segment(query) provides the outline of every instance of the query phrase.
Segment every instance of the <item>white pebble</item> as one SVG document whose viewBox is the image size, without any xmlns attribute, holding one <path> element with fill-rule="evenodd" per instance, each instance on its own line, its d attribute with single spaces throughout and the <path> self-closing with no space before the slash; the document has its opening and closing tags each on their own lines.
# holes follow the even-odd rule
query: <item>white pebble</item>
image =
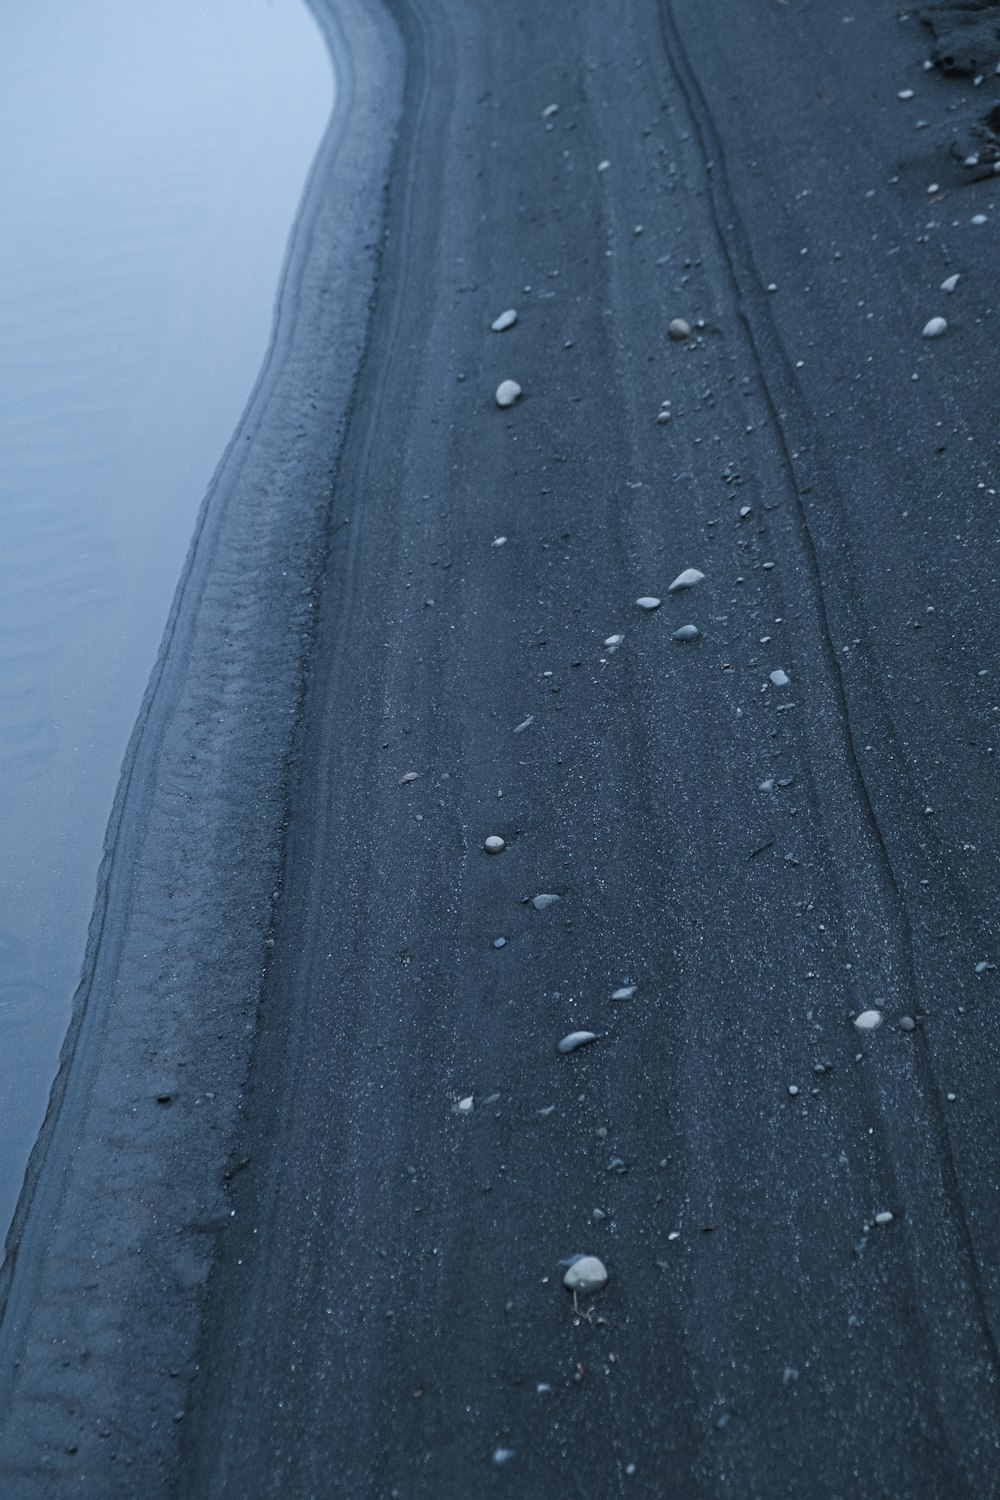
<svg viewBox="0 0 1000 1500">
<path fill-rule="evenodd" d="M 670 585 L 669 592 L 672 593 L 694 587 L 702 581 L 705 575 L 695 568 L 688 568 L 681 572 Z"/>
<path fill-rule="evenodd" d="M 556 103 L 550 103 L 542 112 L 542 119 L 548 119 L 558 113 L 559 109 L 559 105 Z"/>
<path fill-rule="evenodd" d="M 908 100 L 914 98 L 914 90 L 912 89 L 906 88 L 898 91 L 897 97 L 901 100 Z"/>
<path fill-rule="evenodd" d="M 596 1034 L 590 1031 L 576 1031 L 568 1034 L 562 1038 L 558 1044 L 558 1051 L 563 1054 L 568 1054 L 597 1040 Z"/>
<path fill-rule="evenodd" d="M 671 339 L 677 341 L 682 341 L 688 339 L 691 334 L 691 326 L 684 318 L 675 318 L 670 323 L 668 327 L 668 333 Z"/>
<path fill-rule="evenodd" d="M 598 172 L 603 172 L 609 169 L 611 164 L 609 160 L 605 159 L 599 163 L 597 168 Z"/>
<path fill-rule="evenodd" d="M 882 1013 L 876 1009 L 870 1009 L 862 1012 L 853 1020 L 856 1028 L 862 1031 L 874 1031 L 882 1024 L 883 1018 Z"/>
<path fill-rule="evenodd" d="M 604 640 L 603 644 L 606 649 L 613 651 L 617 649 L 623 642 L 625 638 L 621 633 L 611 635 Z"/>
<path fill-rule="evenodd" d="M 457 1106 L 458 1112 L 468 1113 L 473 1111 L 474 1103 L 474 1096 L 467 1096 L 459 1101 Z"/>
<path fill-rule="evenodd" d="M 638 985 L 620 986 L 611 996 L 612 1001 L 622 1001 L 630 999 L 637 991 Z"/>
<path fill-rule="evenodd" d="M 491 545 L 495 548 L 498 548 L 506 544 L 507 538 L 504 534 L 494 539 Z"/>
<path fill-rule="evenodd" d="M 790 1084 L 787 1089 L 789 1096 L 794 1097 L 798 1096 L 800 1091 L 798 1085 Z"/>
<path fill-rule="evenodd" d="M 563 1279 L 565 1287 L 572 1292 L 585 1295 L 600 1291 L 608 1284 L 608 1273 L 603 1263 L 596 1256 L 581 1256 L 567 1270 Z"/>
<path fill-rule="evenodd" d="M 655 596 L 641 596 L 635 600 L 637 606 L 644 611 L 652 611 L 658 609 L 661 605 L 661 600 Z"/>
<path fill-rule="evenodd" d="M 485 851 L 491 854 L 498 854 L 504 851 L 505 847 L 505 841 L 500 837 L 495 835 L 487 837 L 484 843 L 484 847 Z"/>
<path fill-rule="evenodd" d="M 883 1226 L 892 1222 L 894 1218 L 893 1212 L 887 1210 L 883 1210 L 876 1214 L 874 1221 L 876 1225 Z"/>
<path fill-rule="evenodd" d="M 945 333 L 948 327 L 947 322 L 943 317 L 938 316 L 929 320 L 923 329 L 923 338 L 935 338 L 939 337 Z"/>
<path fill-rule="evenodd" d="M 970 220 L 971 224 L 979 226 L 986 224 L 988 220 L 987 216 L 981 213 L 979 213 L 972 216 Z"/>
<path fill-rule="evenodd" d="M 772 685 L 776 687 L 785 687 L 790 685 L 790 678 L 783 670 L 778 669 L 769 673 L 769 679 Z"/>
<path fill-rule="evenodd" d="M 517 312 L 513 309 L 509 309 L 502 312 L 491 324 L 492 331 L 497 332 L 501 332 L 513 327 L 517 320 Z"/>
<path fill-rule="evenodd" d="M 514 380 L 504 380 L 498 387 L 496 393 L 496 402 L 499 407 L 504 408 L 511 407 L 522 395 L 522 388 Z"/>
<path fill-rule="evenodd" d="M 948 277 L 941 285 L 941 290 L 950 293 L 954 292 L 960 279 L 959 274 L 955 274 Z"/>
</svg>

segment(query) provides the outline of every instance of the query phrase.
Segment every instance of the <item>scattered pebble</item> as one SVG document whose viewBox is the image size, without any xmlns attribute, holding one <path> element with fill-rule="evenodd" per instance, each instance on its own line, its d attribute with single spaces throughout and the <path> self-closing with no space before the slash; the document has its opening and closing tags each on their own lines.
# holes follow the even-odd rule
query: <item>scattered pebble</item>
<svg viewBox="0 0 1000 1500">
<path fill-rule="evenodd" d="M 894 1214 L 888 1210 L 883 1210 L 876 1214 L 874 1221 L 876 1225 L 883 1226 L 892 1222 L 894 1218 Z"/>
<path fill-rule="evenodd" d="M 559 901 L 560 897 L 556 894 L 548 893 L 541 893 L 532 898 L 532 904 L 535 909 L 539 911 L 543 910 Z"/>
<path fill-rule="evenodd" d="M 617 989 L 612 993 L 611 998 L 614 1001 L 623 1001 L 632 998 L 637 991 L 638 985 L 626 985 Z"/>
<path fill-rule="evenodd" d="M 529 715 L 526 719 L 522 721 L 514 728 L 513 733 L 518 734 L 523 733 L 534 721 L 534 715 Z"/>
<path fill-rule="evenodd" d="M 498 1447 L 493 1451 L 492 1460 L 495 1467 L 502 1467 L 515 1457 L 514 1450 L 503 1447 Z"/>
<path fill-rule="evenodd" d="M 502 312 L 491 324 L 492 331 L 497 332 L 505 331 L 513 326 L 517 321 L 517 312 L 513 309 L 509 309 Z"/>
<path fill-rule="evenodd" d="M 558 1051 L 562 1054 L 569 1054 L 597 1040 L 596 1034 L 590 1031 L 574 1031 L 563 1037 L 558 1044 Z"/>
<path fill-rule="evenodd" d="M 983 960 L 976 963 L 975 970 L 976 975 L 982 974 L 996 969 L 996 964 L 987 960 Z"/>
<path fill-rule="evenodd" d="M 609 169 L 611 164 L 609 160 L 605 159 L 598 163 L 597 172 L 603 172 Z"/>
<path fill-rule="evenodd" d="M 923 328 L 923 337 L 928 339 L 942 336 L 947 330 L 948 325 L 946 320 L 942 317 L 938 316 L 930 319 Z"/>
<path fill-rule="evenodd" d="M 469 1113 L 473 1111 L 474 1105 L 474 1096 L 467 1096 L 459 1100 L 457 1107 L 458 1111 L 464 1113 Z"/>
<path fill-rule="evenodd" d="M 876 1009 L 867 1009 L 854 1018 L 854 1026 L 861 1031 L 875 1031 L 882 1023 L 883 1017 L 881 1012 Z"/>
<path fill-rule="evenodd" d="M 695 624 L 688 624 L 678 628 L 673 634 L 672 638 L 676 641 L 683 642 L 689 642 L 699 638 L 701 633 Z"/>
<path fill-rule="evenodd" d="M 672 419 L 672 412 L 668 409 L 662 409 L 656 417 L 656 423 L 663 425 L 669 423 Z"/>
<path fill-rule="evenodd" d="M 972 216 L 970 222 L 974 225 L 983 225 L 987 223 L 988 219 L 986 215 L 981 213 L 979 213 Z"/>
<path fill-rule="evenodd" d="M 668 592 L 672 593 L 692 588 L 703 581 L 705 574 L 694 568 L 688 568 L 681 572 L 670 585 Z"/>
<path fill-rule="evenodd" d="M 616 650 L 624 641 L 624 635 L 619 633 L 611 635 L 604 640 L 603 646 L 610 651 Z"/>
<path fill-rule="evenodd" d="M 585 1255 L 575 1260 L 565 1273 L 563 1280 L 564 1285 L 568 1290 L 577 1294 L 588 1295 L 602 1290 L 608 1283 L 608 1273 L 602 1261 L 595 1256 Z"/>
<path fill-rule="evenodd" d="M 495 939 L 493 945 L 495 949 L 501 949 L 506 946 L 507 941 L 506 938 L 501 936 Z"/>
<path fill-rule="evenodd" d="M 794 1097 L 798 1096 L 800 1091 L 798 1085 L 790 1084 L 787 1088 L 788 1095 Z"/>
<path fill-rule="evenodd" d="M 484 843 L 484 849 L 487 853 L 495 855 L 503 852 L 506 846 L 504 839 L 495 835 L 487 837 Z"/>
<path fill-rule="evenodd" d="M 508 540 L 506 535 L 500 535 L 494 539 L 491 545 L 495 548 L 498 548 L 504 546 Z"/>
<path fill-rule="evenodd" d="M 496 404 L 502 408 L 509 408 L 522 396 L 522 388 L 514 380 L 503 380 L 496 390 Z"/>
<path fill-rule="evenodd" d="M 542 119 L 549 119 L 559 112 L 559 105 L 556 103 L 550 103 L 542 112 Z"/>
<path fill-rule="evenodd" d="M 960 278 L 959 274 L 954 274 L 945 279 L 941 285 L 941 290 L 947 293 L 954 293 Z"/>
<path fill-rule="evenodd" d="M 898 99 L 905 101 L 911 99 L 915 96 L 915 91 L 909 88 L 905 88 L 900 90 L 897 95 Z"/>
<path fill-rule="evenodd" d="M 659 608 L 662 602 L 658 597 L 652 596 L 641 596 L 635 600 L 637 606 L 644 611 L 653 611 Z"/>
<path fill-rule="evenodd" d="M 675 318 L 669 323 L 668 332 L 671 339 L 677 341 L 682 341 L 689 338 L 692 330 L 690 325 L 684 318 Z"/>
<path fill-rule="evenodd" d="M 904 1032 L 911 1032 L 915 1030 L 916 1024 L 914 1018 L 908 1015 L 905 1015 L 900 1018 L 899 1025 Z"/>
<path fill-rule="evenodd" d="M 400 778 L 399 785 L 402 786 L 410 784 L 418 779 L 418 773 L 411 771 L 406 773 Z"/>
<path fill-rule="evenodd" d="M 776 687 L 785 687 L 790 685 L 790 678 L 782 669 L 777 669 L 769 674 L 769 679 L 772 685 Z"/>
</svg>

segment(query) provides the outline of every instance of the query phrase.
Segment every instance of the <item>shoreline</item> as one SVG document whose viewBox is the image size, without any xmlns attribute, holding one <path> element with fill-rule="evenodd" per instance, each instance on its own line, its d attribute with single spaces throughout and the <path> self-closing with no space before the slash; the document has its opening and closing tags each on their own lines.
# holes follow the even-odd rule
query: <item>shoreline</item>
<svg viewBox="0 0 1000 1500">
<path fill-rule="evenodd" d="M 42 1130 L 32 1151 L 0 1270 L 0 1471 L 8 1496 L 50 1490 L 56 1456 L 70 1446 L 73 1484 L 108 1475 L 109 1444 L 98 1431 L 102 1414 L 124 1406 L 145 1413 L 146 1437 L 135 1453 L 120 1452 L 122 1482 L 131 1495 L 145 1465 L 151 1482 L 179 1435 L 171 1419 L 185 1382 L 165 1373 L 163 1332 L 146 1321 L 127 1329 L 129 1307 L 155 1307 L 165 1277 L 178 1279 L 168 1342 L 182 1364 L 197 1334 L 199 1296 L 223 1219 L 225 1180 L 264 975 L 280 872 L 285 800 L 326 535 L 338 444 L 347 419 L 372 288 L 399 66 L 388 25 L 378 26 L 355 0 L 309 0 L 335 64 L 334 110 L 310 172 L 282 275 L 271 346 L 247 406 L 207 493 L 125 761 L 111 816 L 83 971 Z M 44 1391 L 65 1385 L 68 1350 L 93 1348 L 69 1383 L 75 1421 L 45 1402 Z M 78 1295 L 81 1245 L 89 1245 L 87 1295 Z M 149 1411 L 160 1405 L 156 1439 L 148 1439 Z M 354 89 L 357 68 L 368 70 L 361 98 Z"/>
</svg>

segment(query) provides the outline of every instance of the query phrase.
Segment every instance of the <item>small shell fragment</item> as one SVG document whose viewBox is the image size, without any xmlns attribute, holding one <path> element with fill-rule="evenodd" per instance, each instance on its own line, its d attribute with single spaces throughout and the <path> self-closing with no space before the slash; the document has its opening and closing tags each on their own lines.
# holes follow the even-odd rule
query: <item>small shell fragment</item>
<svg viewBox="0 0 1000 1500">
<path fill-rule="evenodd" d="M 680 573 L 671 584 L 668 592 L 672 593 L 691 588 L 703 581 L 705 574 L 694 568 L 688 568 Z"/>
<path fill-rule="evenodd" d="M 579 1295 L 588 1295 L 602 1290 L 608 1283 L 608 1273 L 603 1263 L 595 1256 L 584 1255 L 575 1260 L 565 1273 L 563 1280 L 564 1286 L 570 1291 Z"/>
<path fill-rule="evenodd" d="M 507 309 L 500 314 L 491 324 L 492 331 L 497 332 L 505 331 L 513 326 L 517 321 L 517 312 L 513 309 Z"/>
<path fill-rule="evenodd" d="M 691 334 L 691 326 L 684 318 L 675 318 L 670 323 L 668 327 L 668 334 L 671 339 L 677 341 L 682 341 L 689 338 Z"/>
<path fill-rule="evenodd" d="M 881 1026 L 883 1018 L 882 1013 L 876 1009 L 870 1009 L 862 1012 L 854 1018 L 854 1024 L 857 1029 L 868 1032 L 876 1030 Z"/>
<path fill-rule="evenodd" d="M 500 837 L 495 835 L 487 837 L 484 843 L 484 849 L 487 853 L 495 855 L 503 852 L 506 846 L 505 841 Z"/>
<path fill-rule="evenodd" d="M 515 381 L 507 379 L 501 382 L 496 391 L 496 405 L 501 408 L 508 408 L 514 405 L 522 395 L 522 389 Z"/>
<path fill-rule="evenodd" d="M 558 1051 L 562 1054 L 569 1054 L 597 1040 L 596 1034 L 590 1031 L 574 1031 L 563 1037 L 558 1044 Z"/>
<path fill-rule="evenodd" d="M 938 316 L 930 319 L 923 328 L 922 336 L 928 339 L 940 337 L 946 332 L 948 326 L 947 321 L 942 317 Z"/>
</svg>

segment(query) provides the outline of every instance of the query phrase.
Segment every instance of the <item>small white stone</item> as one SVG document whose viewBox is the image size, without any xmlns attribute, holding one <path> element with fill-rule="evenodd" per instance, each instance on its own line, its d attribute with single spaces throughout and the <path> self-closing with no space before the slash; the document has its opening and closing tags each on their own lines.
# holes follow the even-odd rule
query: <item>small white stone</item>
<svg viewBox="0 0 1000 1500">
<path fill-rule="evenodd" d="M 496 391 L 496 404 L 502 408 L 509 408 L 522 396 L 522 389 L 515 381 L 507 379 L 501 382 Z"/>
<path fill-rule="evenodd" d="M 688 568 L 681 572 L 670 585 L 668 592 L 673 593 L 694 587 L 702 581 L 705 575 L 695 568 Z"/>
<path fill-rule="evenodd" d="M 894 1214 L 888 1210 L 883 1210 L 876 1214 L 874 1220 L 875 1224 L 879 1226 L 883 1226 L 892 1222 L 894 1218 Z"/>
<path fill-rule="evenodd" d="M 911 99 L 914 97 L 914 89 L 906 88 L 898 91 L 897 97 L 903 101 Z"/>
<path fill-rule="evenodd" d="M 517 321 L 517 312 L 513 309 L 509 309 L 502 312 L 491 324 L 492 331 L 497 332 L 501 332 L 506 330 L 513 326 Z"/>
<path fill-rule="evenodd" d="M 979 226 L 986 224 L 988 221 L 987 215 L 978 212 L 977 214 L 973 215 L 970 220 L 971 224 Z"/>
<path fill-rule="evenodd" d="M 563 1037 L 558 1044 L 558 1051 L 563 1054 L 568 1054 L 591 1043 L 597 1039 L 596 1034 L 590 1031 L 574 1031 Z"/>
<path fill-rule="evenodd" d="M 564 1286 L 570 1291 L 577 1294 L 586 1295 L 598 1292 L 606 1286 L 608 1281 L 608 1273 L 603 1263 L 597 1257 L 588 1255 L 576 1260 L 567 1270 L 563 1279 Z"/>
<path fill-rule="evenodd" d="M 614 1001 L 623 1001 L 632 998 L 637 991 L 638 985 L 621 986 L 612 993 L 611 998 Z"/>
<path fill-rule="evenodd" d="M 670 323 L 668 327 L 668 334 L 671 339 L 677 341 L 682 341 L 689 338 L 691 334 L 691 326 L 684 318 L 675 318 Z"/>
<path fill-rule="evenodd" d="M 459 1112 L 466 1113 L 472 1112 L 474 1107 L 474 1096 L 466 1096 L 458 1102 L 457 1108 Z"/>
<path fill-rule="evenodd" d="M 556 103 L 550 103 L 542 112 L 542 119 L 549 119 L 559 112 L 559 105 Z"/>
<path fill-rule="evenodd" d="M 959 273 L 950 276 L 943 281 L 940 289 L 950 294 L 954 292 L 960 279 Z"/>
<path fill-rule="evenodd" d="M 868 1032 L 876 1030 L 882 1024 L 883 1018 L 882 1013 L 876 1009 L 871 1009 L 861 1012 L 854 1020 L 854 1024 L 857 1029 Z"/>
<path fill-rule="evenodd" d="M 672 415 L 669 409 L 662 409 L 656 417 L 656 423 L 663 425 L 669 423 L 672 419 Z"/>
<path fill-rule="evenodd" d="M 493 835 L 486 838 L 483 846 L 486 852 L 494 855 L 503 852 L 505 848 L 505 842 L 501 837 Z"/>
<path fill-rule="evenodd" d="M 598 172 L 603 172 L 609 169 L 611 164 L 609 160 L 605 159 L 599 163 L 597 168 Z"/>
<path fill-rule="evenodd" d="M 625 638 L 621 633 L 611 635 L 604 640 L 603 645 L 606 649 L 613 651 L 620 647 Z"/>
<path fill-rule="evenodd" d="M 933 183 L 928 186 L 927 191 L 928 195 L 932 195 L 938 193 L 940 190 L 940 185 L 937 183 Z"/>
<path fill-rule="evenodd" d="M 557 894 L 547 893 L 541 893 L 532 898 L 532 905 L 536 910 L 541 911 L 561 900 Z"/>
<path fill-rule="evenodd" d="M 494 539 L 491 545 L 495 548 L 499 548 L 506 544 L 507 538 L 504 534 Z"/>
<path fill-rule="evenodd" d="M 798 1085 L 790 1084 L 787 1089 L 789 1096 L 794 1097 L 798 1096 L 800 1091 Z"/>
<path fill-rule="evenodd" d="M 657 596 L 641 596 L 635 600 L 637 606 L 644 611 L 654 611 L 660 607 L 662 602 Z"/>
<path fill-rule="evenodd" d="M 790 678 L 783 670 L 778 669 L 769 673 L 769 680 L 774 687 L 786 687 L 790 685 Z"/>
<path fill-rule="evenodd" d="M 942 317 L 938 316 L 929 320 L 923 329 L 923 337 L 928 339 L 940 337 L 946 332 L 948 326 L 947 321 Z"/>
</svg>

